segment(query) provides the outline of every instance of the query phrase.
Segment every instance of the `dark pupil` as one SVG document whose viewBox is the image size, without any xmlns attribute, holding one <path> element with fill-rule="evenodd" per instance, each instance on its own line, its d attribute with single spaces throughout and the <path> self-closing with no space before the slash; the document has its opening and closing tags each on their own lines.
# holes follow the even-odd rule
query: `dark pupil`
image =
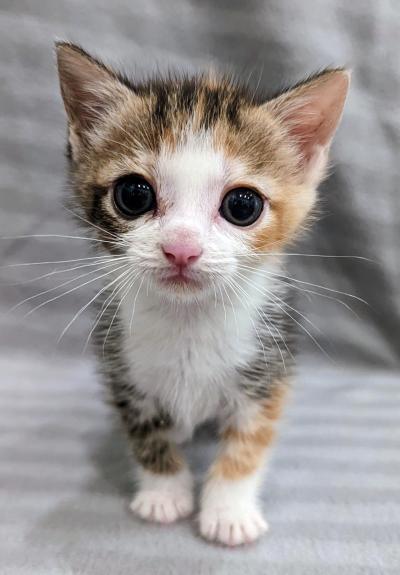
<svg viewBox="0 0 400 575">
<path fill-rule="evenodd" d="M 262 202 L 259 196 L 251 190 L 243 188 L 241 189 L 234 190 L 227 195 L 226 200 L 227 202 L 225 206 L 224 213 L 225 217 L 233 223 L 240 225 L 249 225 L 255 221 L 261 213 L 262 207 Z"/>
<path fill-rule="evenodd" d="M 138 216 L 154 208 L 154 193 L 152 188 L 149 183 L 142 179 L 138 178 L 130 178 L 121 181 L 117 184 L 115 197 L 118 207 L 126 214 L 130 216 Z"/>
</svg>

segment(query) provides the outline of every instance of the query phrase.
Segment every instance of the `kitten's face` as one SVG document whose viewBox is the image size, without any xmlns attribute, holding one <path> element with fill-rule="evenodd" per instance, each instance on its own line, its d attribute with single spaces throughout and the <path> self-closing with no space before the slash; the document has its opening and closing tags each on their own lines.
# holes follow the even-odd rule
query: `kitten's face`
<svg viewBox="0 0 400 575">
<path fill-rule="evenodd" d="M 223 148 L 216 145 L 213 131 L 190 132 L 173 148 L 162 141 L 158 152 L 144 154 L 137 166 L 132 161 L 131 175 L 118 180 L 116 184 L 110 184 L 108 198 L 104 203 L 104 208 L 109 216 L 116 219 L 124 229 L 121 235 L 125 253 L 131 256 L 134 267 L 145 272 L 154 288 L 172 296 L 176 294 L 187 296 L 205 294 L 234 279 L 239 264 L 248 264 L 247 257 L 253 254 L 257 243 L 265 236 L 271 243 L 278 240 L 277 234 L 272 234 L 274 216 L 270 206 L 270 197 L 272 185 L 268 186 L 266 178 L 259 178 L 249 170 L 245 162 L 237 157 L 230 157 Z M 135 198 L 142 198 L 144 214 L 136 217 L 129 216 L 129 204 L 135 208 Z M 267 232 L 271 228 L 271 238 Z"/>
<path fill-rule="evenodd" d="M 348 82 L 348 74 L 341 71 L 327 72 L 265 104 L 254 104 L 250 94 L 226 81 L 205 78 L 162 81 L 133 87 L 73 46 L 60 44 L 58 51 L 61 86 L 68 115 L 72 175 L 76 196 L 106 248 L 113 252 L 129 256 L 133 269 L 145 279 L 150 289 L 174 299 L 190 299 L 211 296 L 235 282 L 239 273 L 247 274 L 244 265 L 259 266 L 265 261 L 264 255 L 281 251 L 305 220 L 315 201 L 315 188 L 323 174 L 329 145 L 341 113 Z"/>
</svg>

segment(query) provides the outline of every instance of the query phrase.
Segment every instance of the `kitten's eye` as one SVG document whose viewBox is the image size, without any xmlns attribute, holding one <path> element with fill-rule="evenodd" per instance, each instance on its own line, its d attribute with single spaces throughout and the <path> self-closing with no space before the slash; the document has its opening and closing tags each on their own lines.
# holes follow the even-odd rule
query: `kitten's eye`
<svg viewBox="0 0 400 575">
<path fill-rule="evenodd" d="M 155 193 L 151 185 L 142 177 L 135 175 L 129 175 L 120 179 L 115 183 L 114 190 L 114 201 L 116 206 L 123 215 L 130 218 L 136 218 L 156 208 L 156 198 Z"/>
<path fill-rule="evenodd" d="M 242 187 L 244 188 L 236 188 L 228 192 L 223 199 L 220 209 L 220 214 L 229 222 L 238 226 L 248 226 L 255 222 L 259 217 L 263 209 L 263 200 L 258 193 L 251 189 Z"/>
</svg>

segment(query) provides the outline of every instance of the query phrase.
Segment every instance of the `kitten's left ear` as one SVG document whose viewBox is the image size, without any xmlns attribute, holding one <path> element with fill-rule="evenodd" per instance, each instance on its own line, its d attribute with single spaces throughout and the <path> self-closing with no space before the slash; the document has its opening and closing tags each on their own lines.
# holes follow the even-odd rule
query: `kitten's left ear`
<svg viewBox="0 0 400 575">
<path fill-rule="evenodd" d="M 341 118 L 350 80 L 350 72 L 342 69 L 336 69 L 323 72 L 261 106 L 280 121 L 289 139 L 296 147 L 299 153 L 299 165 L 304 182 L 316 186 L 323 177 L 326 168 L 329 148 L 333 137 Z"/>
</svg>

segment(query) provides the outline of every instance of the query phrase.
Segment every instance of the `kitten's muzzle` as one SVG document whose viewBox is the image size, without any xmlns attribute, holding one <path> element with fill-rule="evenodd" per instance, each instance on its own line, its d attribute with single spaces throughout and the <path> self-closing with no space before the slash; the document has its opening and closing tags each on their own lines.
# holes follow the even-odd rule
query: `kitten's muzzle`
<svg viewBox="0 0 400 575">
<path fill-rule="evenodd" d="M 168 243 L 163 245 L 162 248 L 163 253 L 166 258 L 177 270 L 181 272 L 186 268 L 194 264 L 199 259 L 202 254 L 202 249 L 199 243 L 187 241 L 180 241 L 178 242 Z"/>
<path fill-rule="evenodd" d="M 198 281 L 193 277 L 197 274 L 193 275 L 192 266 L 198 261 L 202 254 L 202 248 L 198 243 L 190 241 L 178 241 L 180 242 L 167 243 L 162 245 L 163 254 L 170 264 L 167 274 L 163 276 L 162 281 L 168 285 L 176 287 L 186 286 L 191 287 L 198 285 Z"/>
<path fill-rule="evenodd" d="M 199 233 L 188 226 L 176 225 L 171 229 L 171 228 L 165 232 L 160 247 L 165 260 L 168 262 L 161 275 L 161 281 L 176 289 L 180 290 L 183 285 L 186 288 L 200 287 L 198 271 L 199 271 L 195 265 L 201 257 L 203 253 L 203 248 Z"/>
</svg>

